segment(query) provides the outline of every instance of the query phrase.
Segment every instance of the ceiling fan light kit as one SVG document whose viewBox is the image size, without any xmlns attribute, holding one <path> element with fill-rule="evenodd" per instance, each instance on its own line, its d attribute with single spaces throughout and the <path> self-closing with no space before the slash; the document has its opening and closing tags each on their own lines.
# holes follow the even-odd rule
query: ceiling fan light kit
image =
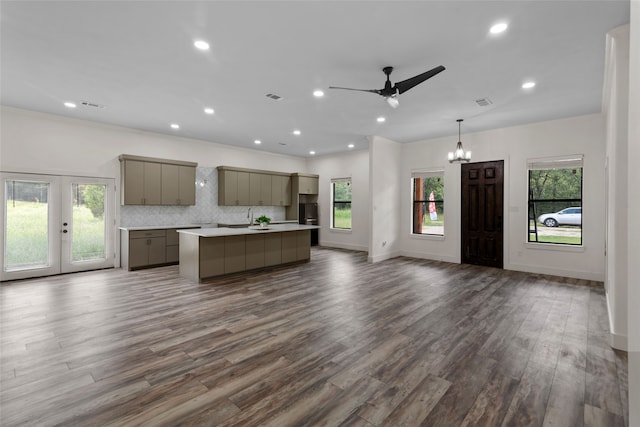
<svg viewBox="0 0 640 427">
<path fill-rule="evenodd" d="M 471 158 L 471 151 L 465 151 L 463 148 L 460 135 L 461 135 L 461 123 L 464 119 L 457 119 L 459 127 L 459 136 L 455 151 L 448 153 L 448 159 L 450 163 L 456 163 L 469 162 Z"/>
<path fill-rule="evenodd" d="M 343 87 L 330 86 L 329 89 L 337 89 L 359 91 L 374 93 L 383 96 L 389 105 L 393 108 L 397 108 L 399 104 L 398 96 L 439 73 L 445 70 L 444 66 L 440 65 L 430 70 L 403 81 L 399 82 L 392 86 L 390 79 L 390 75 L 394 68 L 389 66 L 382 68 L 387 78 L 383 89 L 359 89 Z"/>
</svg>

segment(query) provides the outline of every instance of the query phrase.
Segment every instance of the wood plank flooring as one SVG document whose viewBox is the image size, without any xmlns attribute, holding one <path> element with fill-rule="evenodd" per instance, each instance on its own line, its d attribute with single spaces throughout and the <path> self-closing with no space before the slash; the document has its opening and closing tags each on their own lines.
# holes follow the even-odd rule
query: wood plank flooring
<svg viewBox="0 0 640 427">
<path fill-rule="evenodd" d="M 145 425 L 278 426 L 628 426 L 627 354 L 613 351 L 607 344 L 608 322 L 603 289 L 599 283 L 400 257 L 369 265 L 364 253 L 313 247 L 311 262 L 217 279 L 198 284 L 179 278 L 175 266 L 138 271 L 104 270 L 1 284 L 1 356 L 0 425 L 5 426 L 118 426 Z"/>
</svg>

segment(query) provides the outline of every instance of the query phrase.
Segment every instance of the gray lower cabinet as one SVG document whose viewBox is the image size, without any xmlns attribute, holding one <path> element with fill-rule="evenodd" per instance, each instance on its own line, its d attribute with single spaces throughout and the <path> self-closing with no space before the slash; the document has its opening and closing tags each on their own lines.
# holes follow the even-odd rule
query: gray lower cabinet
<svg viewBox="0 0 640 427">
<path fill-rule="evenodd" d="M 257 234 L 255 235 L 246 235 L 245 243 L 246 251 L 245 266 L 247 270 L 255 269 L 265 267 L 265 234 Z"/>
<path fill-rule="evenodd" d="M 297 232 L 288 232 L 286 233 L 282 233 L 282 263 L 294 262 L 298 260 L 297 253 Z"/>
<path fill-rule="evenodd" d="M 225 242 L 225 273 L 232 273 L 246 270 L 246 252 L 245 237 L 244 235 L 237 236 L 224 236 Z"/>
<path fill-rule="evenodd" d="M 264 245 L 264 251 L 265 249 L 264 258 L 265 266 L 270 266 L 282 264 L 282 233 L 269 233 L 264 235 L 265 242 Z"/>
<path fill-rule="evenodd" d="M 305 230 L 284 232 L 257 234 L 248 234 L 214 237 L 205 237 L 192 234 L 180 233 L 180 259 L 179 266 L 180 276 L 194 280 L 251 270 L 277 265 L 302 261 L 310 259 L 310 230 Z"/>
<path fill-rule="evenodd" d="M 166 263 L 166 235 L 165 230 L 145 230 L 143 231 L 132 231 L 129 235 L 128 265 L 129 269 L 137 268 Z"/>
<path fill-rule="evenodd" d="M 296 254 L 297 260 L 304 260 L 310 258 L 310 249 L 311 243 L 310 230 L 301 230 L 296 232 L 296 238 L 297 236 L 296 245 Z"/>
<path fill-rule="evenodd" d="M 166 263 L 178 263 L 179 259 L 179 233 L 177 233 L 176 229 L 166 229 Z"/>
<path fill-rule="evenodd" d="M 121 230 L 121 267 L 129 270 L 145 268 L 161 265 L 176 264 L 179 262 L 179 233 L 174 229 L 151 229 L 147 230 Z"/>
<path fill-rule="evenodd" d="M 199 277 L 211 277 L 225 274 L 225 237 L 210 238 L 196 237 L 196 244 L 189 248 L 189 243 L 183 243 L 184 250 L 195 252 L 199 251 L 198 257 L 199 259 Z M 180 266 L 181 275 L 183 268 L 190 267 L 186 261 L 184 266 L 181 261 Z M 188 238 L 181 237 L 181 242 L 188 241 Z"/>
</svg>

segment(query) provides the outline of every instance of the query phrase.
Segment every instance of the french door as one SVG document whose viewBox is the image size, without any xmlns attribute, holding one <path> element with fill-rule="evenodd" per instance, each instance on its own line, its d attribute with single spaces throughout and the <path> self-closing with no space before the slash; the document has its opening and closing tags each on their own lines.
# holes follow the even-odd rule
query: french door
<svg viewBox="0 0 640 427">
<path fill-rule="evenodd" d="M 0 277 L 1 281 L 112 267 L 114 266 L 115 217 L 115 188 L 113 179 L 30 174 L 0 173 L 1 181 L 0 194 L 3 204 L 1 221 L 3 229 L 0 256 L 2 263 Z"/>
</svg>

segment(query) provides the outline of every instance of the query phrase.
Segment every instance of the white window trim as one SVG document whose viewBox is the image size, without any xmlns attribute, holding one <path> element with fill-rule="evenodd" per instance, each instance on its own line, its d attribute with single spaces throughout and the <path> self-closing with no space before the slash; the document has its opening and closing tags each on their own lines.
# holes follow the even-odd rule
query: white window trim
<svg viewBox="0 0 640 427">
<path fill-rule="evenodd" d="M 413 206 L 414 202 L 413 183 L 414 178 L 442 177 L 444 180 L 445 172 L 444 167 L 433 167 L 435 168 L 413 169 L 411 171 L 411 176 L 409 189 L 411 204 L 409 223 L 409 237 L 424 240 L 445 240 L 445 230 L 443 226 L 443 234 L 419 234 L 413 233 Z M 446 209 L 443 207 L 443 215 Z"/>
<path fill-rule="evenodd" d="M 351 233 L 353 226 L 353 199 L 351 200 L 352 212 L 351 219 L 352 221 L 351 228 L 338 228 L 334 227 L 334 204 L 334 196 L 333 191 L 334 187 L 334 183 L 341 182 L 349 182 L 353 189 L 353 185 L 352 178 L 350 177 L 331 178 L 330 181 L 330 205 L 331 210 L 330 221 L 330 225 L 329 229 L 331 232 L 344 233 Z"/>
<path fill-rule="evenodd" d="M 526 190 L 525 188 L 527 214 L 525 218 L 526 222 L 524 240 L 523 244 L 525 248 L 540 250 L 549 250 L 565 252 L 585 252 L 584 235 L 581 236 L 581 245 L 543 242 L 529 242 L 529 204 L 528 200 L 529 188 L 529 171 L 532 169 L 538 170 L 543 169 L 554 169 L 561 168 L 565 169 L 574 167 L 583 169 L 582 178 L 584 186 L 584 154 L 575 154 L 571 155 L 556 156 L 537 158 L 531 158 L 526 160 Z M 582 194 L 582 202 L 584 202 L 584 194 Z"/>
</svg>

